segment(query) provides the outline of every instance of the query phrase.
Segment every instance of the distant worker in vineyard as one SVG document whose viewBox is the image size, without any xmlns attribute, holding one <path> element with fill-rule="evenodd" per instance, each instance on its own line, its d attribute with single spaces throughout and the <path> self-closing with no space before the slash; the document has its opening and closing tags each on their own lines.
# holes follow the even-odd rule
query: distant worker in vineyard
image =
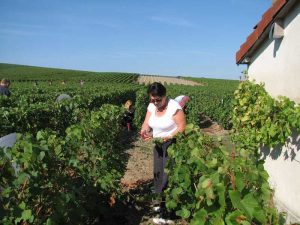
<svg viewBox="0 0 300 225">
<path fill-rule="evenodd" d="M 187 103 L 191 100 L 190 99 L 188 96 L 184 95 L 180 95 L 179 97 L 178 95 L 175 99 L 175 101 L 177 101 L 182 108 L 185 114 L 186 114 L 186 106 L 187 108 L 186 103 Z"/>
<path fill-rule="evenodd" d="M 134 117 L 134 111 L 135 111 L 133 103 L 131 100 L 127 100 L 124 106 L 125 110 L 125 113 L 124 114 L 122 123 L 124 127 L 126 127 L 128 131 L 131 131 L 132 130 L 132 126 Z"/>
<path fill-rule="evenodd" d="M 10 84 L 11 84 L 10 80 L 6 79 L 2 79 L 0 83 L 0 95 L 5 95 L 9 97 L 11 94 L 10 90 L 9 89 Z"/>
<path fill-rule="evenodd" d="M 153 138 L 162 138 L 163 140 L 162 144 L 156 144 L 153 149 L 154 163 L 154 191 L 158 194 L 163 192 L 167 187 L 168 179 L 167 174 L 163 171 L 166 165 L 168 160 L 168 154 L 167 150 L 170 145 L 176 142 L 175 136 L 178 132 L 182 132 L 185 130 L 186 122 L 185 115 L 181 107 L 177 101 L 171 99 L 166 96 L 166 89 L 161 83 L 155 82 L 148 87 L 147 92 L 149 96 L 150 100 L 144 122 L 143 123 L 141 131 L 141 135 L 144 140 L 149 140 Z M 160 207 L 154 210 L 160 209 L 160 217 L 152 219 L 154 223 L 168 223 L 168 217 L 163 199 L 160 204 Z M 150 130 L 152 130 L 152 134 L 151 134 Z"/>
</svg>

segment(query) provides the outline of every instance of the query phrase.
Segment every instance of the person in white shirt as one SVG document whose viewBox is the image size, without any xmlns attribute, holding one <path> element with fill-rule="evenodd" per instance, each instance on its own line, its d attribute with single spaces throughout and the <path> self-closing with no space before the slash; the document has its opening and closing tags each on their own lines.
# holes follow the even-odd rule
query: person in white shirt
<svg viewBox="0 0 300 225">
<path fill-rule="evenodd" d="M 168 160 L 168 155 L 167 151 L 168 147 L 176 141 L 175 136 L 178 132 L 182 132 L 185 130 L 186 122 L 185 115 L 181 107 L 177 101 L 170 99 L 166 96 L 166 89 L 161 83 L 155 82 L 149 86 L 148 91 L 150 102 L 148 106 L 147 111 L 143 125 L 142 124 L 141 134 L 144 140 L 149 140 L 153 138 L 162 138 L 164 142 L 160 145 L 155 145 L 153 150 L 154 162 L 154 189 L 155 193 L 159 193 L 163 192 L 166 188 L 168 179 L 167 174 L 163 171 L 166 165 Z M 165 207 L 162 202 L 161 207 Z M 152 129 L 152 135 L 150 132 Z"/>
<path fill-rule="evenodd" d="M 186 113 L 186 103 L 189 102 L 190 98 L 188 96 L 184 95 L 179 95 L 181 96 L 177 96 L 175 99 L 175 101 L 177 101 L 182 108 L 184 113 Z"/>
</svg>

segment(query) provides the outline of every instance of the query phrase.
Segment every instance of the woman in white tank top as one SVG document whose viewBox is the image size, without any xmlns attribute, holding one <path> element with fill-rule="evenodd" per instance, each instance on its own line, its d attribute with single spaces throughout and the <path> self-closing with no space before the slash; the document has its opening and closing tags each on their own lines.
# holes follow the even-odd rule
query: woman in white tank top
<svg viewBox="0 0 300 225">
<path fill-rule="evenodd" d="M 166 140 L 171 139 L 179 132 L 183 132 L 185 128 L 186 123 L 184 114 L 181 107 L 177 101 L 170 99 L 166 97 L 166 90 L 164 86 L 160 83 L 155 82 L 149 86 L 148 92 L 150 99 L 150 104 L 148 105 L 147 112 L 144 122 L 142 126 L 141 134 L 143 134 L 145 140 L 149 140 L 149 139 L 158 137 L 163 138 L 166 142 Z M 149 135 L 147 136 L 148 132 L 152 129 L 153 131 L 153 136 Z"/>
<path fill-rule="evenodd" d="M 178 102 L 172 99 L 167 98 L 166 93 L 166 88 L 160 83 L 155 82 L 149 86 L 148 91 L 150 102 L 148 106 L 146 116 L 141 130 L 141 134 L 144 140 L 149 140 L 153 138 L 162 138 L 164 141 L 162 145 L 155 145 L 153 150 L 154 162 L 154 189 L 155 193 L 162 193 L 166 188 L 168 179 L 167 174 L 163 171 L 166 165 L 168 160 L 168 156 L 167 149 L 171 144 L 176 142 L 176 139 L 173 137 L 179 132 L 183 132 L 185 128 L 186 124 L 185 115 L 181 107 Z M 160 204 L 161 210 L 161 214 L 159 219 L 155 218 L 157 220 L 161 222 L 160 219 L 164 220 L 166 210 L 165 205 L 163 200 Z M 150 130 L 152 130 L 153 134 L 150 134 Z"/>
</svg>

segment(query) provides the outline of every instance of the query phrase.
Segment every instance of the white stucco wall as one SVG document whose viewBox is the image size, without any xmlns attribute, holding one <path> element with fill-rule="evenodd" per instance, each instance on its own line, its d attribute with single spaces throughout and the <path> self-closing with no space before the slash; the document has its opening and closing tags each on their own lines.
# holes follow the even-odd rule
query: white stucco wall
<svg viewBox="0 0 300 225">
<path fill-rule="evenodd" d="M 300 14 L 299 16 L 300 9 L 300 1 L 297 2 L 290 14 L 283 20 L 284 26 L 284 35 L 283 39 L 271 40 L 266 40 L 256 53 L 251 57 L 250 61 L 251 63 L 248 68 L 248 73 L 250 80 L 255 79 L 257 83 L 264 82 L 266 90 L 274 97 L 281 95 L 286 96 L 298 103 L 300 103 Z"/>
<path fill-rule="evenodd" d="M 255 79 L 256 84 L 264 81 L 266 89 L 271 96 L 275 98 L 281 95 L 286 96 L 300 105 L 300 14 L 300 1 L 298 1 L 288 16 L 283 20 L 284 28 L 284 38 L 280 40 L 266 40 L 250 59 L 248 70 L 249 80 Z M 269 182 L 274 189 L 275 193 L 274 199 L 276 203 L 277 208 L 283 211 L 287 212 L 287 224 L 294 223 L 300 223 L 300 136 L 296 131 L 282 147 L 278 147 L 272 150 L 262 147 L 261 152 L 265 154 L 265 168 L 270 175 Z"/>
<path fill-rule="evenodd" d="M 287 143 L 283 146 L 278 146 L 274 149 L 262 148 L 261 151 L 265 159 L 264 167 L 269 175 L 269 180 L 270 186 L 274 189 L 275 193 L 274 199 L 277 207 L 280 211 L 287 212 L 287 224 L 293 223 L 300 222 L 300 157 L 300 135 L 295 131 L 292 136 L 288 138 Z"/>
</svg>

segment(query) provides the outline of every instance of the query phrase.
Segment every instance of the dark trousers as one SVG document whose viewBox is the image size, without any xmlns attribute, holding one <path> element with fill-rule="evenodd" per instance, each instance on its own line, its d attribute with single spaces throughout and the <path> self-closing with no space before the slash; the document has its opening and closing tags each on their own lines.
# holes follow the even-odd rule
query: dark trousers
<svg viewBox="0 0 300 225">
<path fill-rule="evenodd" d="M 176 142 L 176 139 L 172 139 L 166 142 L 165 142 L 160 145 L 155 145 L 153 149 L 154 163 L 154 189 L 155 193 L 160 193 L 164 190 L 166 189 L 168 181 L 168 177 L 164 170 L 165 167 L 169 158 L 168 155 L 167 150 L 168 148 L 171 144 Z"/>
</svg>

